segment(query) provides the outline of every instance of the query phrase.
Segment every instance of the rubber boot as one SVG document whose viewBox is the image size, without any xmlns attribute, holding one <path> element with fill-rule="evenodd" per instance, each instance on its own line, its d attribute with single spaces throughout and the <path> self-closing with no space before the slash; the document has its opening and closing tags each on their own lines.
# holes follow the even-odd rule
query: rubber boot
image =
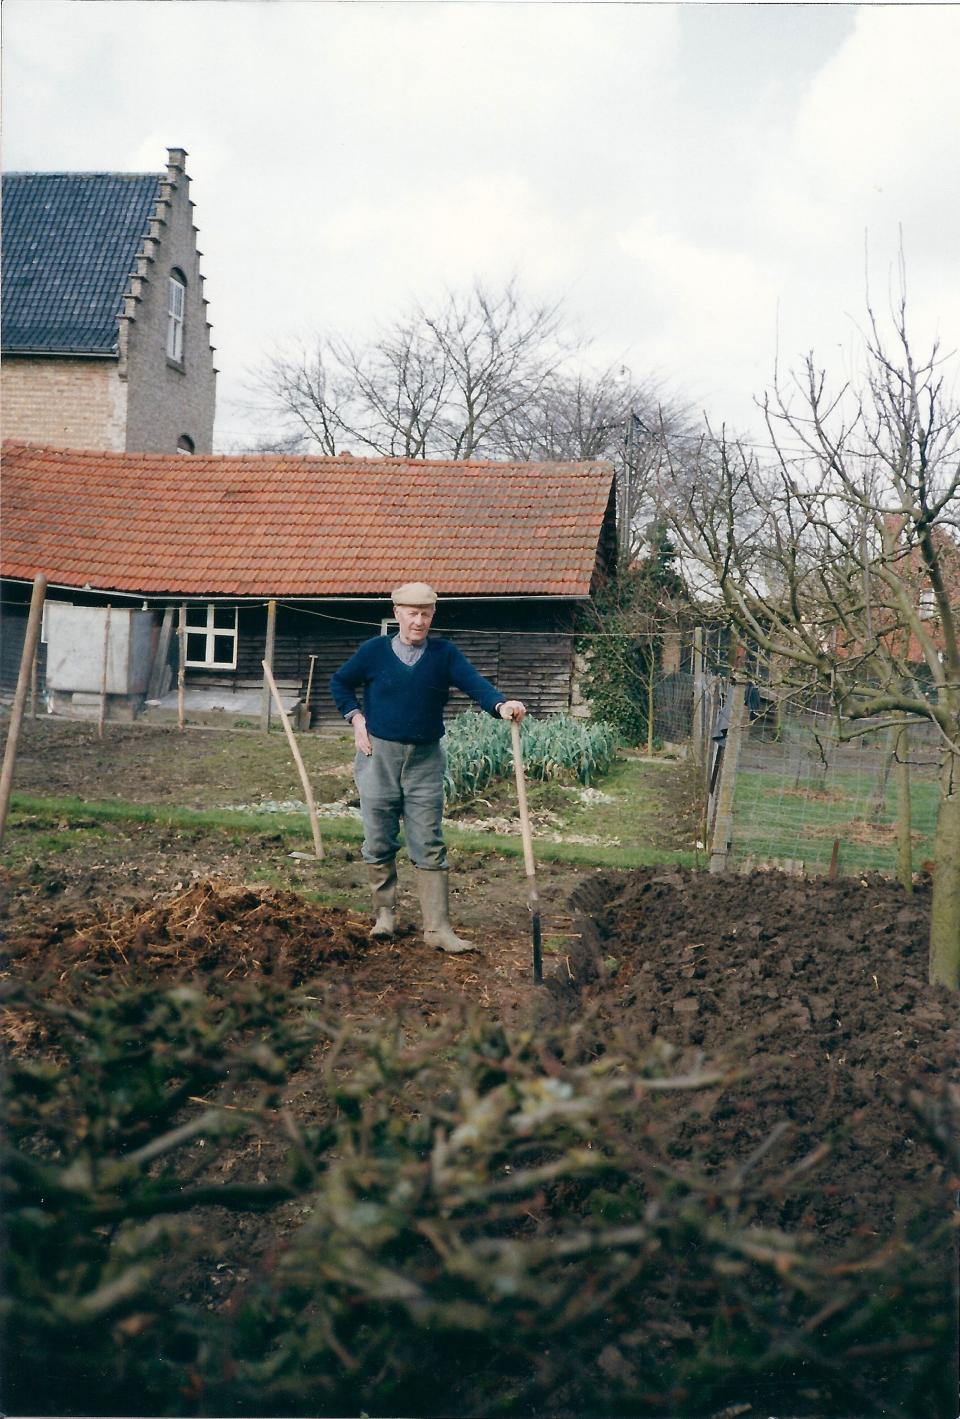
<svg viewBox="0 0 960 1419">
<path fill-rule="evenodd" d="M 385 939 L 394 937 L 396 921 L 395 913 L 397 892 L 397 874 L 395 858 L 385 862 L 376 864 L 366 864 L 376 914 L 376 918 L 370 934 L 373 939 Z"/>
<path fill-rule="evenodd" d="M 455 934 L 449 919 L 449 883 L 447 870 L 418 870 L 416 875 L 424 928 L 424 938 L 427 944 L 452 954 L 474 951 L 479 948 Z"/>
</svg>

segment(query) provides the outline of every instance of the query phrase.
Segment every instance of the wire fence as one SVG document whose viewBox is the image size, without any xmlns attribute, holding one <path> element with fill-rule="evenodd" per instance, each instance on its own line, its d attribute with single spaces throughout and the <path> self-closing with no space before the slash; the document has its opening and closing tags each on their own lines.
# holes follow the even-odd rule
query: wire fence
<svg viewBox="0 0 960 1419">
<path fill-rule="evenodd" d="M 632 639 L 641 669 L 630 691 L 652 715 L 651 743 L 658 749 L 688 757 L 700 765 L 704 806 L 700 834 L 703 846 L 724 869 L 746 870 L 768 866 L 809 873 L 874 871 L 891 874 L 902 868 L 906 813 L 909 817 L 909 847 L 914 870 L 933 860 L 941 745 L 934 725 L 915 722 L 902 731 L 880 724 L 851 738 L 852 724 L 842 725 L 824 701 L 811 697 L 804 704 L 784 697 L 768 683 L 762 658 L 738 650 L 724 625 L 681 626 L 667 620 Z M 592 704 L 577 694 L 576 679 L 588 663 L 591 648 L 605 633 L 553 634 L 551 644 L 577 640 L 571 713 L 588 718 Z M 736 658 L 744 702 L 734 764 L 730 764 L 728 733 L 734 692 L 731 669 Z M 43 645 L 35 662 L 27 713 L 55 709 L 45 691 Z M 529 672 L 537 636 L 520 630 L 510 633 L 519 647 L 515 661 Z M 481 656 L 483 631 L 474 627 L 468 651 Z M 138 724 L 149 724 L 150 716 L 137 715 Z M 453 715 L 467 705 L 450 705 Z"/>
<path fill-rule="evenodd" d="M 875 872 L 894 875 L 906 862 L 916 871 L 933 860 L 939 772 L 940 746 L 933 724 L 855 726 L 819 709 L 761 700 L 753 715 L 745 711 L 736 763 L 729 787 L 729 825 L 723 824 L 722 773 L 713 775 L 711 848 L 718 858 L 726 852 L 726 865 L 740 871 L 769 866 L 805 874 Z M 725 741 L 711 737 L 714 771 L 718 751 Z"/>
</svg>

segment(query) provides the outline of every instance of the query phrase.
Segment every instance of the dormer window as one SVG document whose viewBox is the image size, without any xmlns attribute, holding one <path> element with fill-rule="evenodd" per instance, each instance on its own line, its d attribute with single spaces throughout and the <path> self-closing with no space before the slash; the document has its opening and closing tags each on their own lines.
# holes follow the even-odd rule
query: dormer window
<svg viewBox="0 0 960 1419">
<path fill-rule="evenodd" d="M 167 359 L 179 364 L 183 363 L 184 322 L 185 308 L 186 282 L 181 272 L 175 270 L 169 276 L 168 287 Z"/>
</svg>

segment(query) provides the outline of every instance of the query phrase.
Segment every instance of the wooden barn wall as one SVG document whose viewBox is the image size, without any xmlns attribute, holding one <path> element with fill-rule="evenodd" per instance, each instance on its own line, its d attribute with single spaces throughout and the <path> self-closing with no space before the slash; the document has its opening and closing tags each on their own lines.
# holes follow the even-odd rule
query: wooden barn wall
<svg viewBox="0 0 960 1419">
<path fill-rule="evenodd" d="M 433 632 L 453 641 L 485 677 L 512 698 L 521 698 L 537 716 L 568 712 L 571 699 L 573 603 L 499 602 L 440 603 Z M 283 686 L 305 691 L 311 654 L 316 656 L 311 696 L 314 726 L 334 727 L 342 723 L 328 692 L 330 675 L 363 641 L 380 632 L 381 618 L 392 616 L 392 608 L 386 602 L 373 604 L 337 603 L 297 607 L 279 604 L 274 653 L 274 676 Z M 267 618 L 265 605 L 239 608 L 237 669 L 230 671 L 188 670 L 187 685 L 261 685 Z M 5 693 L 13 692 L 19 667 L 30 587 L 9 583 L 4 586 L 0 643 L 0 682 Z M 112 598 L 102 594 L 56 590 L 50 598 L 68 600 L 77 604 L 104 604 Z M 450 697 L 450 713 L 458 713 L 470 707 L 469 701 L 456 690 Z M 175 685 L 178 640 L 171 638 L 169 661 Z M 163 613 L 162 605 L 152 603 L 159 623 Z M 122 604 L 143 605 L 127 597 Z"/>
<path fill-rule="evenodd" d="M 30 584 L 4 583 L 0 595 L 0 692 L 5 696 L 13 696 L 17 685 L 25 638 L 32 588 Z M 37 647 L 36 661 L 37 671 L 36 686 L 38 693 L 42 693 L 45 687 L 46 647 L 42 640 Z"/>
<path fill-rule="evenodd" d="M 523 699 L 534 714 L 546 715 L 566 712 L 570 706 L 572 644 L 569 634 L 562 633 L 570 623 L 571 608 L 519 604 L 511 609 L 478 602 L 471 606 L 440 606 L 433 631 L 455 643 L 482 674 L 511 697 Z M 329 677 L 367 639 L 380 632 L 381 618 L 392 614 L 389 605 L 373 608 L 342 605 L 322 609 L 282 607 L 278 608 L 273 665 L 277 683 L 305 691 L 311 654 L 316 656 L 310 700 L 314 726 L 334 727 L 342 722 L 329 695 Z M 190 671 L 188 681 L 192 685 L 232 679 L 238 683 L 259 683 L 266 635 L 266 610 L 262 606 L 239 611 L 238 665 L 232 677 L 219 672 Z M 470 702 L 456 690 L 450 697 L 451 714 L 470 708 Z"/>
</svg>

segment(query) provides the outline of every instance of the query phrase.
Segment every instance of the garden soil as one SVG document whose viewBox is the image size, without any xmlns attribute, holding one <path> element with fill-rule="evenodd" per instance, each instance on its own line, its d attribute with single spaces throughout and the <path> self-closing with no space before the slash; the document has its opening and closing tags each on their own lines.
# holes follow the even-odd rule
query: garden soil
<svg viewBox="0 0 960 1419">
<path fill-rule="evenodd" d="M 849 1232 L 886 1236 L 896 1229 L 901 1203 L 920 1189 L 947 1206 L 958 1179 L 930 1143 L 929 1129 L 945 1123 L 916 1114 L 910 1094 L 918 1089 L 945 1111 L 960 1056 L 960 1024 L 955 996 L 925 980 L 930 885 L 922 881 L 912 895 L 880 878 L 800 879 L 773 873 L 721 877 L 683 870 L 642 869 L 625 874 L 583 874 L 566 913 L 553 912 L 564 933 L 545 963 L 546 989 L 532 985 L 529 941 L 522 918 L 504 928 L 474 929 L 478 953 L 453 958 L 426 947 L 409 921 L 393 942 L 371 942 L 365 915 L 316 905 L 296 893 L 214 879 L 118 908 L 29 912 L 29 897 L 15 890 L 13 919 L 7 929 L 7 974 L 15 979 L 45 977 L 67 997 L 73 980 L 112 982 L 239 981 L 254 974 L 285 986 L 313 985 L 360 1025 L 399 1016 L 429 1023 L 465 1004 L 523 1027 L 551 1011 L 595 1010 L 617 1028 L 670 1046 L 681 1064 L 720 1060 L 743 1075 L 735 1089 L 724 1091 L 721 1115 L 692 1112 L 687 1126 L 690 1149 L 709 1164 L 747 1158 L 773 1136 L 783 1136 L 773 1155 L 780 1165 L 828 1146 L 830 1171 L 819 1208 L 776 1220 L 818 1229 L 840 1249 Z"/>
<path fill-rule="evenodd" d="M 683 1110 L 671 1148 L 709 1170 L 758 1176 L 768 1223 L 813 1235 L 840 1258 L 855 1238 L 882 1248 L 920 1205 L 947 1216 L 959 1187 L 960 1031 L 956 996 L 926 981 L 931 884 L 922 877 L 911 894 L 880 877 L 796 878 L 775 873 L 717 876 L 670 867 L 615 873 L 545 865 L 540 881 L 547 946 L 544 987 L 533 985 L 522 867 L 497 853 L 456 855 L 454 916 L 477 941 L 478 954 L 450 958 L 423 945 L 407 873 L 402 879 L 401 930 L 395 941 L 373 943 L 368 936 L 363 869 L 354 845 L 334 844 L 326 868 L 355 905 L 320 905 L 293 888 L 257 883 L 254 866 L 267 838 L 246 849 L 174 830 L 135 824 L 114 827 L 84 863 L 49 855 L 32 866 L 23 859 L 0 873 L 6 896 L 3 974 L 8 984 L 44 978 L 54 999 L 91 984 L 209 981 L 221 992 L 249 977 L 316 990 L 359 1027 L 398 1018 L 427 1025 L 466 1005 L 522 1029 L 589 1011 L 617 1031 L 657 1044 L 680 1067 L 717 1062 L 738 1080 Z M 238 1242 L 255 1254 L 271 1247 L 264 1229 L 293 1225 L 281 1210 L 275 1218 L 236 1224 Z M 42 1025 L 22 1016 L 5 1046 L 15 1051 L 43 1048 Z M 226 1305 L 230 1287 L 193 1275 L 191 1289 L 207 1287 L 210 1307 Z M 304 889 L 317 881 L 317 865 L 295 868 Z M 944 1306 L 952 1306 L 950 1257 L 944 1256 Z M 301 1071 L 295 1081 L 299 1097 L 309 1101 L 310 1078 Z M 809 1188 L 776 1187 L 803 1174 L 812 1180 Z"/>
</svg>

